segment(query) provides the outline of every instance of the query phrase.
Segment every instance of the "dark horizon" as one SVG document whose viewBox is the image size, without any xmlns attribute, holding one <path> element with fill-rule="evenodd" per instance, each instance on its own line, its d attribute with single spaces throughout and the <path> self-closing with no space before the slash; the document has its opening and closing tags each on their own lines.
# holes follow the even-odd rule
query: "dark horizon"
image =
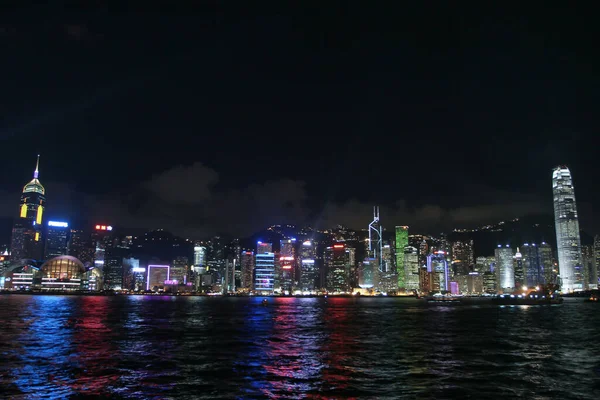
<svg viewBox="0 0 600 400">
<path fill-rule="evenodd" d="M 339 224 L 361 230 L 370 220 L 372 206 L 380 205 L 384 226 L 408 225 L 418 232 L 431 233 L 471 227 L 530 214 L 552 215 L 551 169 L 566 164 L 573 174 L 581 228 L 593 234 L 599 231 L 600 215 L 592 210 L 593 199 L 600 195 L 595 183 L 599 171 L 593 144 L 596 122 L 593 111 L 598 107 L 595 41 L 597 25 L 585 14 L 569 8 L 521 8 L 519 13 L 453 7 L 380 9 L 350 4 L 309 9 L 287 7 L 262 9 L 222 4 L 194 10 L 193 17 L 156 17 L 149 13 L 127 16 L 61 19 L 51 7 L 15 10 L 10 23 L 0 23 L 0 40 L 8 62 L 0 67 L 6 80 L 2 97 L 3 115 L 0 133 L 5 155 L 1 160 L 0 218 L 15 217 L 21 187 L 31 179 L 37 153 L 41 154 L 40 179 L 47 191 L 49 217 L 74 221 L 77 216 L 136 229 L 163 228 L 184 237 L 204 237 L 220 231 L 242 237 L 273 223 L 310 223 L 326 228 Z M 47 13 L 45 23 L 30 17 Z"/>
</svg>

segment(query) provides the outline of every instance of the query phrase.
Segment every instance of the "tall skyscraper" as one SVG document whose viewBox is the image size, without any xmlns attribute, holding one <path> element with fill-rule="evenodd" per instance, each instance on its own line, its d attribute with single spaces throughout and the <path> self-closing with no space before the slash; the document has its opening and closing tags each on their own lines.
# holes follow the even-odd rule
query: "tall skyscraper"
<svg viewBox="0 0 600 400">
<path fill-rule="evenodd" d="M 398 289 L 405 289 L 405 284 L 404 279 L 405 279 L 404 256 L 404 249 L 408 244 L 408 226 L 395 226 L 395 244 L 396 264 L 398 283 Z"/>
<path fill-rule="evenodd" d="M 43 218 L 46 200 L 44 188 L 38 179 L 39 175 L 39 154 L 32 180 L 24 186 L 20 201 L 19 215 L 13 227 L 11 243 L 11 257 L 13 261 L 24 259 L 34 259 L 38 260 L 42 258 L 43 242 L 42 238 L 43 224 Z"/>
<path fill-rule="evenodd" d="M 327 273 L 326 287 L 329 292 L 348 292 L 350 289 L 349 281 L 350 267 L 350 257 L 351 253 L 346 251 L 347 250 L 345 244 L 338 243 L 326 248 L 325 253 L 325 266 Z"/>
<path fill-rule="evenodd" d="M 513 269 L 514 273 L 515 287 L 518 288 L 526 287 L 525 275 L 525 271 L 523 263 L 523 256 L 518 246 L 516 252 L 513 257 Z"/>
<path fill-rule="evenodd" d="M 68 246 L 69 232 L 68 224 L 67 222 L 53 221 L 48 221 L 48 226 L 47 230 L 44 256 L 45 260 L 58 256 L 67 254 Z"/>
<path fill-rule="evenodd" d="M 404 281 L 405 283 L 405 287 L 407 291 L 414 291 L 419 289 L 419 256 L 418 249 L 414 247 L 410 246 L 406 246 L 404 250 L 404 259 L 405 277 Z"/>
<path fill-rule="evenodd" d="M 253 275 L 255 262 L 254 251 L 243 251 L 241 254 L 241 289 L 248 291 L 252 289 Z"/>
<path fill-rule="evenodd" d="M 318 274 L 319 272 L 316 266 L 315 259 L 316 261 L 316 247 L 314 241 L 308 240 L 303 242 L 300 248 L 299 261 L 300 259 L 300 289 L 303 291 L 314 291 L 317 287 Z"/>
<path fill-rule="evenodd" d="M 434 291 L 438 292 L 450 290 L 450 279 L 446 252 L 438 251 L 434 254 L 427 255 L 427 273 L 429 282 L 421 286 L 427 291 Z"/>
<path fill-rule="evenodd" d="M 497 282 L 498 282 L 497 289 L 504 292 L 512 292 L 515 287 L 515 275 L 514 270 L 513 251 L 508 244 L 504 247 L 498 244 L 498 248 L 495 249 Z"/>
<path fill-rule="evenodd" d="M 582 260 L 584 280 L 583 289 L 588 291 L 594 283 L 594 277 L 596 274 L 595 268 L 594 249 L 593 245 L 582 245 L 581 249 L 582 251 Z"/>
<path fill-rule="evenodd" d="M 560 283 L 562 292 L 569 292 L 582 290 L 584 280 L 581 251 L 581 247 L 578 217 L 573 183 L 571 174 L 568 168 L 563 166 L 555 168 L 552 175 L 553 196 L 554 204 L 555 224 L 557 239 L 557 243 Z"/>
<path fill-rule="evenodd" d="M 79 229 L 70 229 L 70 239 L 68 243 L 68 249 L 67 254 L 79 259 L 84 265 L 92 265 L 93 263 L 95 251 L 95 245 L 92 244 L 91 237 L 91 233 L 87 231 Z"/>
<path fill-rule="evenodd" d="M 594 281 L 598 288 L 599 286 L 600 288 L 600 236 L 596 235 L 594 239 L 594 265 L 595 273 L 594 275 L 595 281 Z"/>
<path fill-rule="evenodd" d="M 540 247 L 533 243 L 525 243 L 521 248 L 523 266 L 525 278 L 525 286 L 531 287 L 546 284 L 544 266 L 542 262 Z"/>
<path fill-rule="evenodd" d="M 279 278 L 280 285 L 282 290 L 291 293 L 294 285 L 295 287 L 296 265 L 296 241 L 295 237 L 290 239 L 284 239 L 280 240 L 279 268 L 281 276 Z"/>
<path fill-rule="evenodd" d="M 553 254 L 551 246 L 547 242 L 543 242 L 538 246 L 538 250 L 540 266 L 543 272 L 543 279 L 545 284 L 554 284 L 556 281 L 556 274 L 554 266 Z"/>
<path fill-rule="evenodd" d="M 377 265 L 379 272 L 383 272 L 385 270 L 383 256 L 383 246 L 382 227 L 380 222 L 379 213 L 379 207 L 374 207 L 373 216 L 374 214 L 373 220 L 368 227 L 369 238 L 368 242 L 369 252 L 369 257 L 376 260 Z M 369 265 L 373 264 L 370 260 Z"/>
<path fill-rule="evenodd" d="M 275 255 L 272 250 L 272 244 L 259 241 L 257 244 L 257 252 L 255 258 L 255 273 L 254 290 L 260 293 L 273 293 L 275 281 Z"/>
<path fill-rule="evenodd" d="M 468 268 L 474 264 L 474 244 L 472 239 L 466 239 L 464 240 L 457 240 L 452 243 L 452 263 L 460 263 Z"/>
</svg>

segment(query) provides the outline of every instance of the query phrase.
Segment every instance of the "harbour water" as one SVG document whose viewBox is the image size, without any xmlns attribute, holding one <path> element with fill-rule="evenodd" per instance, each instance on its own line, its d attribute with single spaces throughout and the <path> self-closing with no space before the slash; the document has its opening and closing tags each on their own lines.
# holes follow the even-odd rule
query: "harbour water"
<svg viewBox="0 0 600 400">
<path fill-rule="evenodd" d="M 462 305 L 434 305 L 408 298 L 271 298 L 263 305 L 263 298 L 240 298 L 133 296 L 54 296 L 0 295 L 0 397 L 13 399 L 64 398 L 161 399 L 249 399 L 274 398 L 342 399 L 349 398 L 386 399 L 505 398 L 550 399 L 597 399 L 600 395 L 600 307 L 580 299 L 566 299 L 562 305 L 542 306 L 500 306 L 487 303 Z"/>
</svg>

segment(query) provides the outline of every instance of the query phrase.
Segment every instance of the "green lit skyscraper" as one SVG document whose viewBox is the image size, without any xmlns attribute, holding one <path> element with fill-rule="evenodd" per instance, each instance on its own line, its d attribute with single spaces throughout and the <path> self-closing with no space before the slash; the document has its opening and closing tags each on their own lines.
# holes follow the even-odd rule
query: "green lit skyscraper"
<svg viewBox="0 0 600 400">
<path fill-rule="evenodd" d="M 408 244 L 408 226 L 395 226 L 395 239 L 396 261 L 396 267 L 398 279 L 398 289 L 405 289 L 405 279 L 404 256 L 404 249 Z"/>
</svg>

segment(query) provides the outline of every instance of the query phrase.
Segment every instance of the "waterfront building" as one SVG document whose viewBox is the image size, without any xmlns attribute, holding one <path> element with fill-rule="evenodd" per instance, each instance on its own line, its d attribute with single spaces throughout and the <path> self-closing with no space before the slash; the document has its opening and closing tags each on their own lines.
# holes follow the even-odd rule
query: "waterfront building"
<svg viewBox="0 0 600 400">
<path fill-rule="evenodd" d="M 430 291 L 442 292 L 450 290 L 450 280 L 447 257 L 446 253 L 443 251 L 438 251 L 434 254 L 427 255 L 427 271 L 429 275 L 429 285 Z"/>
<path fill-rule="evenodd" d="M 319 272 L 316 265 L 316 246 L 314 242 L 310 240 L 306 240 L 301 244 L 299 257 L 300 263 L 300 290 L 304 292 L 308 291 L 309 292 L 315 291 L 318 287 L 317 282 L 319 276 Z"/>
<path fill-rule="evenodd" d="M 395 237 L 396 271 L 398 282 L 398 289 L 405 289 L 405 282 L 404 253 L 404 249 L 408 244 L 408 226 L 395 226 Z"/>
<path fill-rule="evenodd" d="M 589 290 L 594 283 L 594 278 L 596 274 L 595 270 L 594 261 L 594 250 L 593 245 L 582 245 L 581 249 L 582 253 L 582 262 L 584 279 L 583 290 Z"/>
<path fill-rule="evenodd" d="M 519 247 L 517 247 L 516 252 L 513 257 L 513 267 L 515 284 L 515 288 L 519 289 L 527 286 L 525 280 L 525 272 L 523 264 L 523 257 L 520 251 Z"/>
<path fill-rule="evenodd" d="M 350 257 L 351 253 L 347 250 L 345 244 L 338 243 L 326 248 L 325 253 L 325 267 L 327 272 L 326 287 L 329 292 L 338 293 L 342 292 L 343 293 L 348 292 L 350 288 L 349 280 L 350 268 Z"/>
<path fill-rule="evenodd" d="M 255 271 L 254 290 L 262 294 L 272 294 L 275 288 L 275 255 L 272 250 L 272 245 L 273 244 L 259 241 L 257 244 L 257 251 L 255 257 Z"/>
<path fill-rule="evenodd" d="M 46 238 L 44 259 L 48 259 L 62 255 L 66 255 L 68 250 L 69 228 L 67 222 L 59 221 L 48 221 Z"/>
<path fill-rule="evenodd" d="M 419 290 L 419 256 L 418 249 L 409 245 L 404 248 L 404 261 L 403 259 L 405 277 L 404 278 L 405 288 L 407 292 L 415 291 Z"/>
<path fill-rule="evenodd" d="M 557 242 L 559 273 L 559 279 L 562 292 L 566 292 L 579 291 L 583 289 L 584 279 L 581 251 L 581 247 L 578 217 L 572 177 L 568 167 L 561 166 L 554 169 L 552 177 L 555 223 Z"/>
<path fill-rule="evenodd" d="M 540 268 L 543 272 L 543 279 L 545 284 L 552 284 L 556 283 L 558 271 L 555 267 L 553 252 L 551 247 L 547 242 L 543 242 L 537 246 L 539 258 Z"/>
<path fill-rule="evenodd" d="M 515 288 L 515 279 L 514 268 L 513 251 L 508 244 L 504 247 L 498 244 L 498 248 L 495 249 L 497 284 L 497 290 L 502 292 L 509 293 L 513 292 Z"/>
<path fill-rule="evenodd" d="M 68 242 L 68 247 L 67 254 L 79 259 L 85 266 L 92 266 L 96 249 L 91 240 L 91 234 L 89 231 L 80 229 L 71 229 L 69 234 L 70 238 Z"/>
<path fill-rule="evenodd" d="M 372 289 L 374 286 L 377 278 L 378 264 L 378 260 L 375 258 L 367 258 L 362 261 L 360 268 L 359 266 L 358 286 L 363 289 Z"/>
<path fill-rule="evenodd" d="M 451 256 L 451 260 L 453 264 L 461 264 L 462 266 L 469 267 L 474 264 L 474 243 L 472 239 L 467 239 L 463 240 L 457 240 L 453 242 L 451 247 L 452 251 Z"/>
<path fill-rule="evenodd" d="M 241 254 L 241 290 L 246 291 L 252 290 L 253 276 L 255 262 L 254 251 L 243 251 Z"/>
<path fill-rule="evenodd" d="M 11 256 L 13 261 L 24 259 L 42 260 L 43 250 L 43 218 L 46 205 L 45 189 L 38 179 L 39 175 L 39 154 L 32 180 L 24 186 L 20 200 L 19 213 L 17 218 L 13 226 L 11 242 Z"/>
</svg>

